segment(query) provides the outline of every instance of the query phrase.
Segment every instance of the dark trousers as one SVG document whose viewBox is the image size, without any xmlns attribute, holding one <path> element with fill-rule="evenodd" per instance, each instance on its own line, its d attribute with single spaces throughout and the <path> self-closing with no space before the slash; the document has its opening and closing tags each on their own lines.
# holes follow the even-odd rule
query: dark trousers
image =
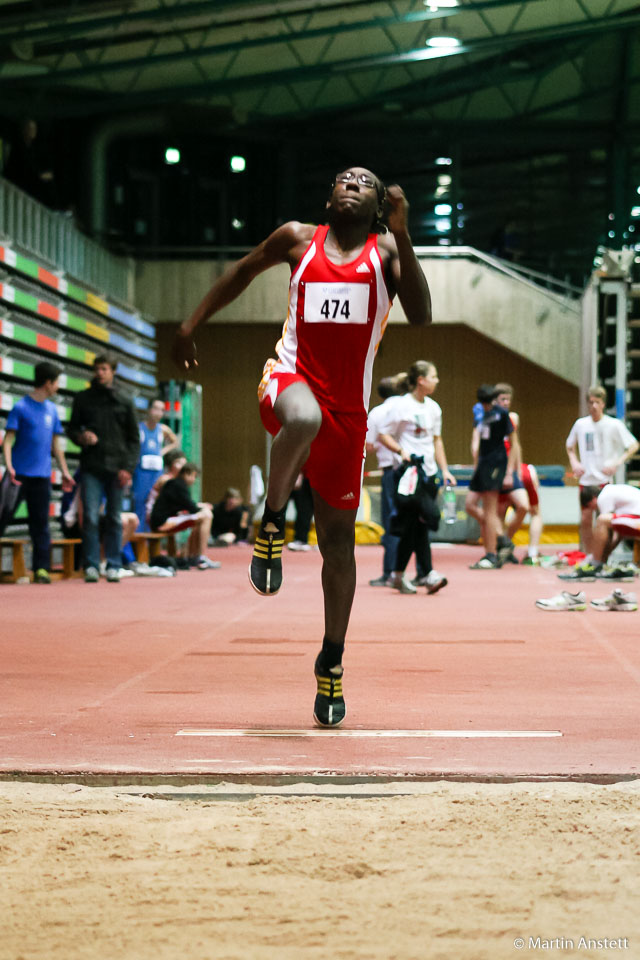
<svg viewBox="0 0 640 960">
<path fill-rule="evenodd" d="M 424 577 L 431 571 L 432 567 L 431 551 L 429 539 L 429 531 L 424 521 L 416 515 L 406 518 L 405 530 L 398 544 L 396 564 L 396 571 L 405 572 L 412 553 L 416 554 L 416 569 L 419 577 Z"/>
<path fill-rule="evenodd" d="M 394 497 L 395 499 L 396 481 L 394 468 L 390 466 L 383 469 L 381 489 L 381 515 L 382 525 L 385 531 L 381 539 L 384 550 L 383 557 L 383 575 L 388 578 L 396 569 L 397 550 L 400 538 L 390 533 L 390 523 L 395 507 Z"/>
<path fill-rule="evenodd" d="M 50 477 L 33 477 L 16 474 L 16 479 L 21 483 L 16 504 L 16 510 L 22 499 L 26 502 L 28 513 L 28 526 L 33 549 L 32 560 L 32 567 L 34 571 L 40 569 L 50 570 L 50 545 L 49 512 L 51 493 L 51 486 Z"/>
<path fill-rule="evenodd" d="M 84 563 L 85 569 L 92 567 L 99 568 L 100 558 L 100 536 L 99 532 L 100 510 L 103 496 L 105 500 L 104 527 L 104 544 L 107 567 L 118 569 L 121 565 L 122 524 L 121 520 L 122 500 L 122 490 L 118 481 L 118 474 L 106 471 L 98 475 L 87 472 L 82 472 L 81 483 L 81 493 L 83 509 L 83 523 L 82 528 Z"/>
<path fill-rule="evenodd" d="M 291 498 L 294 502 L 296 509 L 296 516 L 294 526 L 294 540 L 304 543 L 308 542 L 309 533 L 314 511 L 313 497 L 309 481 L 305 476 L 300 487 L 292 491 Z"/>
<path fill-rule="evenodd" d="M 419 578 L 427 576 L 432 571 L 432 558 L 429 537 L 429 528 L 419 514 L 419 507 L 405 507 L 399 514 L 402 524 L 402 531 L 397 548 L 397 554 L 395 570 L 404 573 L 409 562 L 412 553 L 415 553 L 416 561 L 416 571 Z M 434 476 L 428 478 L 427 487 L 429 494 L 434 500 L 437 496 L 437 487 Z"/>
</svg>

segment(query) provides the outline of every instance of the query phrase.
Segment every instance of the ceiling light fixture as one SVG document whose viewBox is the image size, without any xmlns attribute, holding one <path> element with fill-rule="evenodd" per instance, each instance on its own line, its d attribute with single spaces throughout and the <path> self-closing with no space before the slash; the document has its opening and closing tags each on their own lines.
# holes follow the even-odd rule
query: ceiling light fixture
<svg viewBox="0 0 640 960">
<path fill-rule="evenodd" d="M 452 8 L 459 5 L 459 0 L 423 0 L 424 5 L 428 7 L 433 12 L 437 12 L 441 8 Z"/>
<path fill-rule="evenodd" d="M 459 39 L 450 31 L 447 31 L 443 33 L 433 33 L 426 41 L 426 45 L 431 48 L 445 50 L 452 50 L 458 48 L 461 44 Z"/>
</svg>

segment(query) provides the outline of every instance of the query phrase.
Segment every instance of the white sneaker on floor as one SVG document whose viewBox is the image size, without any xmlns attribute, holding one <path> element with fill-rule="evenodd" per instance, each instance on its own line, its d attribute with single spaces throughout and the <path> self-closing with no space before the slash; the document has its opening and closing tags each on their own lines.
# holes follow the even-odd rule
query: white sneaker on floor
<svg viewBox="0 0 640 960">
<path fill-rule="evenodd" d="M 546 599 L 540 599 L 535 601 L 535 606 L 541 609 L 551 611 L 561 611 L 565 610 L 578 611 L 584 611 L 586 608 L 586 597 L 583 591 L 573 594 L 567 591 L 563 592 L 553 597 Z"/>
<path fill-rule="evenodd" d="M 398 573 L 393 573 L 389 583 L 391 587 L 403 594 L 416 594 L 417 590 L 406 577 Z"/>
<path fill-rule="evenodd" d="M 619 588 L 614 590 L 612 594 L 602 599 L 596 599 L 592 600 L 590 605 L 598 610 L 605 611 L 613 611 L 632 612 L 638 609 L 637 599 L 635 593 L 625 593 Z"/>
<path fill-rule="evenodd" d="M 136 576 L 135 575 L 135 571 L 131 569 L 123 567 L 119 569 L 119 576 L 120 580 Z"/>
<path fill-rule="evenodd" d="M 434 594 L 448 584 L 447 578 L 440 574 L 435 570 L 431 570 L 429 574 L 420 581 L 420 585 L 425 585 L 428 594 Z"/>
<path fill-rule="evenodd" d="M 310 544 L 300 541 L 293 540 L 287 544 L 287 548 L 292 551 L 299 552 L 309 552 L 312 548 Z"/>
</svg>

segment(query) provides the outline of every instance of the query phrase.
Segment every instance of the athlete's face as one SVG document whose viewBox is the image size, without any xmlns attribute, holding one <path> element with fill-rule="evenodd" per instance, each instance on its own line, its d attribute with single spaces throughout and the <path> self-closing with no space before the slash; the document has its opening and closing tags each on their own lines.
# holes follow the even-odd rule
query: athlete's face
<svg viewBox="0 0 640 960">
<path fill-rule="evenodd" d="M 46 381 L 44 385 L 45 391 L 47 397 L 51 397 L 55 395 L 58 391 L 59 387 L 59 377 L 54 380 L 50 380 Z"/>
<path fill-rule="evenodd" d="M 113 383 L 115 372 L 109 363 L 97 363 L 94 367 L 94 376 L 96 381 L 101 385 L 109 388 Z"/>
<path fill-rule="evenodd" d="M 439 378 L 435 367 L 431 367 L 426 375 L 419 378 L 423 391 L 428 395 L 434 393 L 439 382 Z"/>
<path fill-rule="evenodd" d="M 598 397 L 589 396 L 587 402 L 589 414 L 594 421 L 598 421 L 603 417 L 605 403 L 604 400 Z"/>
<path fill-rule="evenodd" d="M 359 167 L 352 167 L 337 174 L 330 199 L 327 204 L 327 208 L 342 216 L 351 219 L 373 221 L 380 207 L 379 192 L 381 188 L 380 182 L 374 173 L 365 168 Z"/>
<path fill-rule="evenodd" d="M 148 411 L 148 419 L 156 423 L 160 423 L 164 414 L 164 403 L 158 399 L 152 403 Z"/>
<path fill-rule="evenodd" d="M 505 410 L 509 410 L 511 405 L 511 395 L 507 393 L 500 393 L 496 398 L 495 402 L 501 407 L 505 409 Z"/>
</svg>

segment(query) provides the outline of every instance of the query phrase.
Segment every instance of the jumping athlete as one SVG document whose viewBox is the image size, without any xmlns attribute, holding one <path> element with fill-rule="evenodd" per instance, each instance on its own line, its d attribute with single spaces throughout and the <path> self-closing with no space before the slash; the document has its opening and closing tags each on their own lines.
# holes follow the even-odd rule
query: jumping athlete
<svg viewBox="0 0 640 960">
<path fill-rule="evenodd" d="M 393 296 L 397 294 L 409 322 L 418 326 L 431 322 L 431 303 L 427 281 L 414 253 L 408 230 L 408 203 L 400 186 L 385 187 L 377 176 L 363 167 L 351 167 L 336 175 L 327 205 L 327 224 L 318 227 L 294 221 L 284 224 L 216 281 L 190 318 L 181 325 L 174 346 L 174 360 L 183 371 L 197 363 L 193 333 L 198 324 L 234 300 L 258 274 L 282 262 L 291 268 L 288 315 L 274 358 L 267 361 L 258 391 L 262 421 L 274 437 L 265 508 L 248 576 L 254 589 L 265 596 L 277 594 L 282 582 L 281 556 L 285 530 L 285 508 L 299 471 L 305 472 L 313 491 L 316 530 L 321 554 L 325 622 L 322 648 L 315 662 L 317 688 L 313 715 L 320 726 L 335 727 L 343 721 L 346 711 L 342 690 L 342 658 L 356 581 L 354 545 L 356 514 L 360 496 L 368 407 L 374 357 L 385 328 Z"/>
</svg>

